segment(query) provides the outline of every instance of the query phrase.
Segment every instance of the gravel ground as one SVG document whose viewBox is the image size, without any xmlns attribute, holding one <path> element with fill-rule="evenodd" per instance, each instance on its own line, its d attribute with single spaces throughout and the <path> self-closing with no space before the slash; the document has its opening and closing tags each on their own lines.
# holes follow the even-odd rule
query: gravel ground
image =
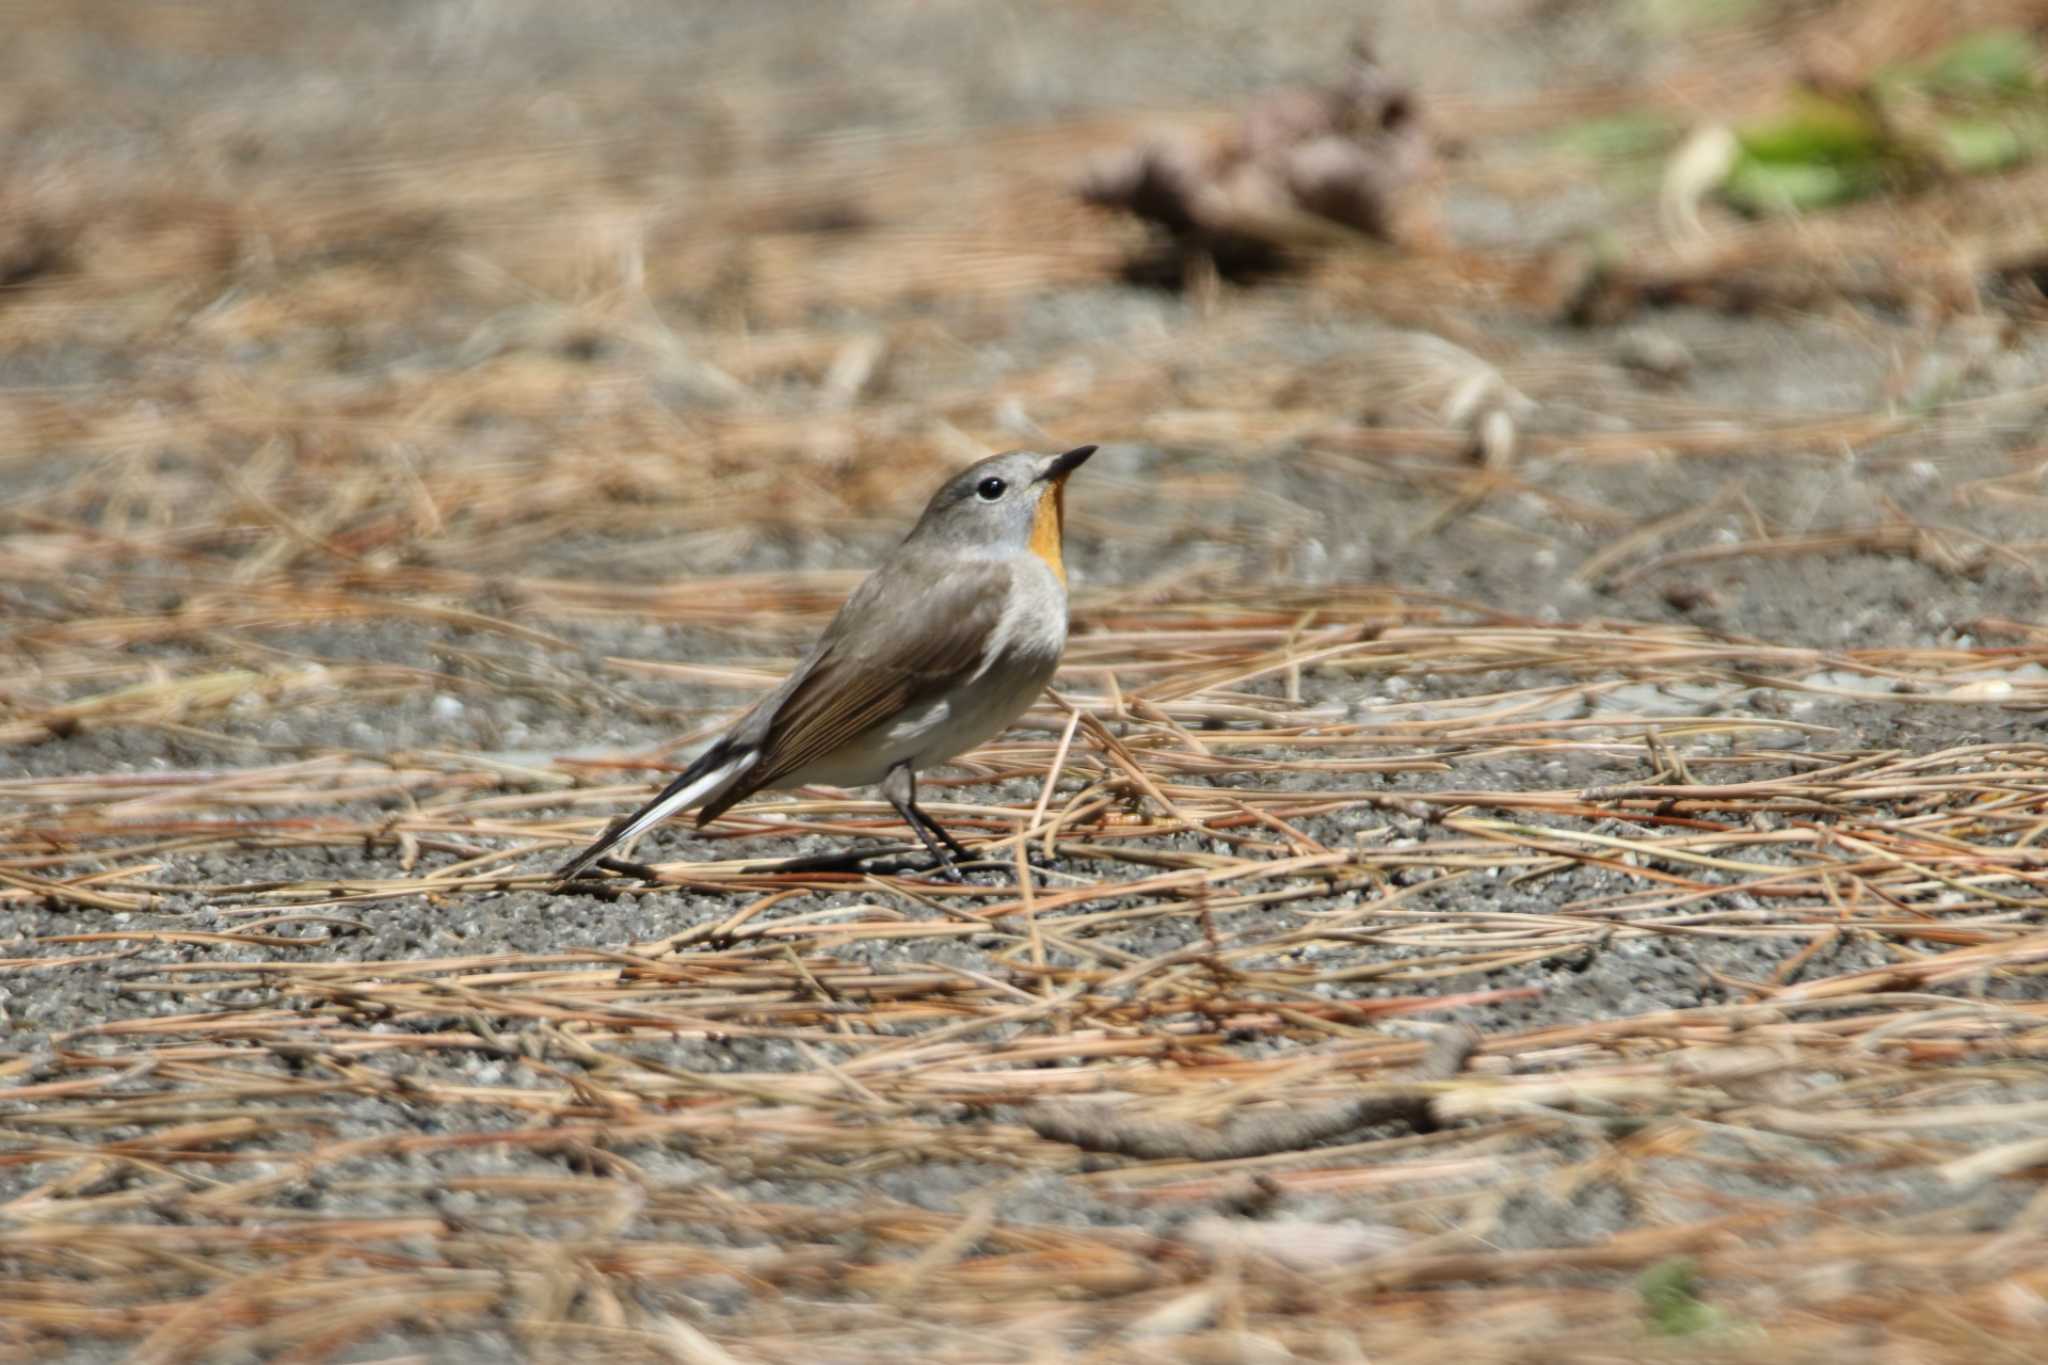
<svg viewBox="0 0 2048 1365">
<path fill-rule="evenodd" d="M 2048 355 L 2039 329 L 1895 316 L 1843 304 L 1802 313 L 1668 310 L 1618 329 L 1477 317 L 1509 375 L 1569 356 L 1573 378 L 1541 384 L 1530 433 L 1564 429 L 1628 396 L 1671 397 L 1673 383 L 1622 364 L 1644 327 L 1691 358 L 1677 391 L 1701 411 L 1798 417 L 1874 411 L 1927 394 L 1965 405 L 1953 420 L 1837 453 L 1770 450 L 1609 460 L 1539 455 L 1515 463 L 1513 484 L 1448 517 L 1446 484 L 1384 462 L 1328 460 L 1290 439 L 1222 449 L 1061 428 L 1105 447 L 1072 488 L 1069 546 L 1084 639 L 1110 605 L 1158 584 L 1221 583 L 1240 601 L 1270 590 L 1378 583 L 1532 624 L 1658 623 L 1817 651 L 1950 649 L 1984 642 L 1987 621 L 2038 621 L 2039 576 L 2028 556 L 1981 551 L 2037 541 L 2033 503 L 1965 495 L 2030 467 L 2043 436 L 2035 384 Z M 94 6 L 36 28 L 42 82 L 117 81 L 131 93 L 120 105 L 16 129 L 26 163 L 147 161 L 213 120 L 242 130 L 268 111 L 250 155 L 300 175 L 381 150 L 414 113 L 439 135 L 465 106 L 512 108 L 601 144 L 634 119 L 675 124 L 675 165 L 618 169 L 688 189 L 704 100 L 728 83 L 758 146 L 834 147 L 851 163 L 887 139 L 1144 111 L 1228 106 L 1275 81 L 1314 75 L 1357 7 L 1313 3 L 1261 21 L 1239 6 L 810 5 L 801 24 L 742 5 L 673 7 L 620 1 L 588 11 L 533 4 L 292 7 L 284 38 L 181 46 L 169 19 L 152 49 L 121 40 Z M 278 622 L 125 647 L 176 675 L 227 661 L 252 642 L 293 663 L 394 665 L 435 675 L 388 693 L 229 709 L 188 732 L 115 724 L 7 749 L 0 770 L 38 777 L 234 767 L 344 751 L 384 759 L 438 749 L 527 761 L 646 752 L 741 699 L 739 691 L 610 667 L 612 658 L 774 667 L 802 645 L 786 618 L 756 630 L 706 627 L 655 604 L 642 619 L 544 609 L 520 617 L 566 642 L 565 649 L 435 620 Z M 1153 347 L 1236 308 L 1235 356 L 1205 358 L 1202 383 L 1225 371 L 1345 370 L 1395 328 L 1276 288 L 1283 307 L 1094 282 L 1004 300 L 928 300 L 921 321 L 968 342 L 891 373 L 892 400 L 915 409 L 927 394 L 1000 393 L 1019 376 Z M 1802 1156 L 1841 1168 L 1825 1188 L 1794 1192 L 1749 1168 L 1745 1138 L 1722 1134 L 1692 1149 L 1647 1203 L 1626 1184 L 1521 1185 L 1495 1209 L 1488 1240 L 1501 1250 L 1582 1247 L 1755 1199 L 1884 1197 L 1897 1217 L 1951 1215 L 1983 1231 L 2006 1227 L 2030 1197 L 2021 1183 L 1962 1189 L 1816 1142 Z M 655 1144 L 630 1149 L 649 1179 L 741 1202 L 848 1210 L 880 1199 L 954 1214 L 1003 1179 L 1010 1222 L 1171 1235 L 1213 1204 L 1148 1200 L 1074 1174 L 966 1158 L 750 1174 L 699 1150 Z M 1417 986 L 1360 980 L 1326 988 L 1346 1000 L 1533 987 L 1453 1014 L 1491 1035 L 1744 1001 L 1727 981 L 1768 979 L 1806 940 L 1672 936 L 1620 940 L 1596 953 Z M 532 889 L 380 901 L 316 949 L 321 962 L 433 959 L 615 948 L 673 935 L 731 914 L 732 896 L 675 887 L 608 900 Z M 1376 7 L 1378 43 L 1425 90 L 1459 98 L 1654 75 L 1674 49 L 1600 5 L 1553 6 L 1554 22 L 1508 22 L 1489 4 Z M 667 586 L 697 575 L 863 569 L 885 550 L 925 491 L 922 467 L 872 509 L 812 532 L 674 537 L 636 517 L 615 532 L 591 521 L 524 554 L 520 572 L 538 579 Z M 1754 689 L 1701 703 L 1702 714 L 1792 720 L 1825 730 L 1750 742 L 1717 781 L 1791 772 L 1794 754 L 2038 741 L 2034 711 Z M 354 1162 L 350 1188 L 307 1188 L 301 1206 L 334 1217 L 432 1210 L 487 1223 L 504 1210 L 456 1188 L 466 1176 L 559 1173 L 563 1158 L 525 1148 L 445 1147 Z M 98 964 L 11 971 L 0 983 L 11 1056 L 114 1045 L 107 1028 L 190 1011 L 185 996 L 132 990 Z M 1438 790 L 1588 787 L 1643 779 L 1639 758 L 1526 752 L 1458 757 L 1435 773 L 1282 775 L 1294 789 L 1410 797 Z M 394 848 L 316 842 L 157 854 L 154 884 L 189 887 L 394 877 Z M 1752 540 L 1922 523 L 1952 556 L 1899 540 L 1703 559 L 1588 586 L 1577 572 L 1631 530 L 1722 500 L 1664 547 L 1706 549 Z M 242 921 L 196 892 L 168 894 L 152 911 L 100 912 L 24 899 L 0 902 L 0 932 L 24 959 L 76 952 L 47 938 L 88 929 L 233 931 Z M 0 347 L 0 399 L 89 385 L 113 392 L 170 362 L 135 351 L 137 331 L 109 327 L 106 342 Z M 1303 700 L 1363 708 L 1457 700 L 1558 682 L 1548 669 L 1303 675 Z M 1473 246 L 1528 249 L 1599 221 L 1599 195 L 1563 186 L 1533 209 L 1468 190 L 1446 200 L 1447 234 Z M 1140 958 L 1239 932 L 1275 936 L 1358 902 L 1354 892 L 1215 916 L 1136 919 L 1090 940 Z M 1523 887 L 1504 878 L 1419 891 L 1415 909 L 1539 915 L 1641 885 L 1626 873 L 1588 864 Z M 636 1042 L 634 1056 L 707 1075 L 813 1071 L 818 1050 L 765 1037 Z M 548 1354 L 515 1330 L 415 1327 L 351 1343 L 339 1359 L 482 1360 Z M 1000 976 L 1006 937 L 838 941 L 826 951 L 879 973 L 939 966 Z M 354 366 L 461 368 L 460 338 L 502 313 L 504 297 L 454 295 L 440 334 L 359 338 Z M 433 1132 L 444 1118 L 381 1094 L 322 1098 L 323 1141 Z M 513 1056 L 450 1048 L 403 1063 L 418 1084 L 547 1087 L 553 1072 Z M 714 1333 L 761 1310 L 739 1279 L 706 1279 L 644 1297 Z M 0 468 L 0 506 L 24 503 L 106 458 L 61 443 Z M 822 837 L 703 843 L 677 823 L 641 846 L 650 862 L 818 851 Z M 163 940 L 140 947 L 120 968 L 270 962 L 273 947 Z M 1263 1216 L 1335 1225 L 1374 1214 L 1372 1194 L 1290 1194 Z M 1360 805 L 1298 822 L 1310 838 L 1342 848 L 1402 817 Z M 7 587 L 18 621 L 64 615 L 85 584 L 19 577 Z M 1845 937 L 1804 970 L 1842 974 L 1895 962 L 1883 941 Z M 0 1165 L 0 1200 L 16 1200 L 54 1178 L 51 1158 Z M 1419 949 L 1302 948 L 1305 966 L 1392 961 Z M 789 898 L 768 920 L 871 902 L 861 888 Z M 2040 976 L 1996 976 L 1976 986 L 1985 1002 L 2041 1001 Z M 277 1008 L 286 997 L 261 981 L 208 999 L 219 1010 Z M 1977 1082 L 1953 1098 L 2048 1099 L 2048 1084 Z M 492 669 L 560 681 L 556 696 L 516 695 L 491 685 Z M 1035 801 L 1034 779 L 948 792 L 995 803 Z M 317 803 L 321 818 L 378 820 L 403 801 Z M 678 333 L 712 347 L 687 298 L 656 301 Z M 1586 1161 L 1592 1139 L 1565 1130 L 1534 1164 Z M 1288 1041 L 1252 1033 L 1227 1047 L 1249 1061 L 1287 1054 Z M 461 1114 L 480 1133 L 526 1121 L 477 1103 Z M 129 1346 L 80 1339 L 69 1359 L 129 1359 Z M 614 808 L 566 797 L 556 813 L 596 820 Z M 1426 1037 L 1443 1016 L 1386 1024 L 1391 1036 Z M 357 88 L 378 98 L 374 128 L 352 117 Z M 639 361 L 596 356 L 594 386 Z M 781 407 L 800 417 L 816 394 L 796 383 Z M 1422 848 L 1447 834 L 1420 822 L 1400 836 Z M 1159 837 L 1162 851 L 1207 849 L 1186 834 Z M 492 614 L 504 604 L 484 592 L 457 604 Z M 857 1255 L 862 1232 L 820 1235 Z M 1726 758 L 1725 738 L 1689 751 Z"/>
</svg>

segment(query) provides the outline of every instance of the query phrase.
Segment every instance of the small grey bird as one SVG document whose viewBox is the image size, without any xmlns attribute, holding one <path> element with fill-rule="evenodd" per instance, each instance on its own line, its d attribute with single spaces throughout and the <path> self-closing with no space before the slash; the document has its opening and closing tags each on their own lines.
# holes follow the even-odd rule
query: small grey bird
<svg viewBox="0 0 2048 1365">
<path fill-rule="evenodd" d="M 949 876 L 960 877 L 951 855 L 972 855 L 915 804 L 917 770 L 940 764 L 998 734 L 1036 699 L 1056 672 L 1068 632 L 1068 594 L 1062 553 L 1065 481 L 1098 448 L 1090 444 L 1053 456 L 1019 451 L 988 457 L 951 478 L 934 495 L 910 534 L 856 590 L 792 673 L 739 719 L 659 795 L 565 864 L 557 875 L 568 879 L 670 815 L 696 806 L 698 827 L 756 791 L 817 783 L 845 787 L 880 783 L 882 792 Z"/>
</svg>

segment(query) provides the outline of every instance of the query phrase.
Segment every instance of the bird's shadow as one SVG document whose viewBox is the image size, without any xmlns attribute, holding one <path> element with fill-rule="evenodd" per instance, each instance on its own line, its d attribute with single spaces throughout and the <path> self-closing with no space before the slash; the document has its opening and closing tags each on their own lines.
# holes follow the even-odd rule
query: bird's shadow
<svg viewBox="0 0 2048 1365">
<path fill-rule="evenodd" d="M 886 877 L 913 876 L 957 884 L 973 884 L 965 874 L 985 870 L 1008 871 L 1014 885 L 1015 865 L 1011 860 L 984 859 L 951 864 L 936 862 L 921 856 L 925 851 L 915 845 L 904 844 L 834 851 L 750 864 L 739 870 L 746 875 L 773 875 L 824 872 L 857 872 Z M 620 858 L 600 857 L 589 868 L 613 875 L 593 876 L 587 871 L 557 884 L 563 894 L 615 895 L 623 881 L 636 881 L 652 886 L 668 884 L 660 872 L 651 865 Z M 1049 871 L 1034 859 L 1029 862 L 1034 873 Z"/>
</svg>

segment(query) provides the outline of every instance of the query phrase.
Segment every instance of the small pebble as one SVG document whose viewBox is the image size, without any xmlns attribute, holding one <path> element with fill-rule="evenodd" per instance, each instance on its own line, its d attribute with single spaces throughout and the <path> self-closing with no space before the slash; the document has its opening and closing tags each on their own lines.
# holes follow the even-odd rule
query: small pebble
<svg viewBox="0 0 2048 1365">
<path fill-rule="evenodd" d="M 1687 376 L 1694 366 L 1694 356 L 1683 342 L 1668 334 L 1650 329 L 1638 328 L 1626 331 L 1616 340 L 1614 356 L 1617 362 L 1626 368 L 1666 382 L 1676 382 Z"/>
</svg>

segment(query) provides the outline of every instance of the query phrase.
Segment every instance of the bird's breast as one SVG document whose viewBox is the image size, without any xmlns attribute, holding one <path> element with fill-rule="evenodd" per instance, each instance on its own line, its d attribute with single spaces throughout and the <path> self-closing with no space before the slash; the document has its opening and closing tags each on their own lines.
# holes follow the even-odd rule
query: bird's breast
<svg viewBox="0 0 2048 1365">
<path fill-rule="evenodd" d="M 1020 556 L 1012 562 L 1009 589 L 1003 609 L 998 615 L 986 649 L 983 671 L 1002 669 L 1024 674 L 1037 673 L 1047 681 L 1063 653 L 1068 633 L 1068 599 L 1064 577 L 1034 556 Z"/>
<path fill-rule="evenodd" d="M 1037 700 L 1059 666 L 1067 635 L 1067 603 L 1064 585 L 1043 565 L 1026 557 L 1016 564 L 1003 611 L 998 616 L 985 646 L 982 665 L 961 683 L 906 709 L 888 728 L 883 748 L 894 758 L 911 758 L 920 766 L 941 762 L 996 735 Z"/>
</svg>

